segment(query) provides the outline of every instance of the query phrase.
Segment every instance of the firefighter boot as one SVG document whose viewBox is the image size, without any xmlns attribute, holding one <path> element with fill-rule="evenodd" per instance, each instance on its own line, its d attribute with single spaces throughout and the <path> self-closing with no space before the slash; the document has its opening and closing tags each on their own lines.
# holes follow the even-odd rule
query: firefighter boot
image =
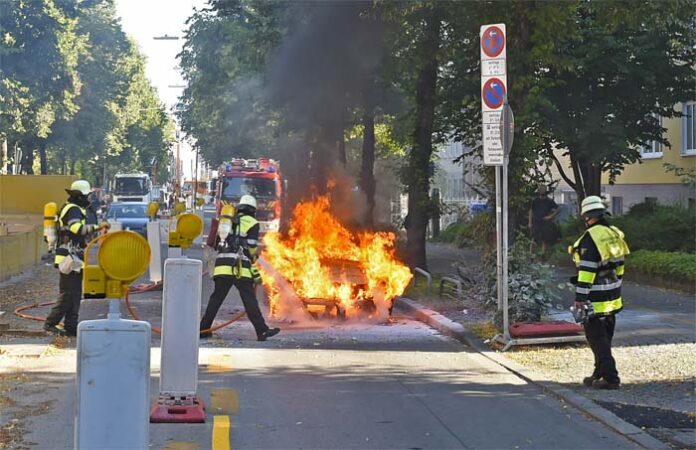
<svg viewBox="0 0 696 450">
<path fill-rule="evenodd" d="M 257 336 L 257 340 L 260 341 L 264 341 L 268 338 L 276 335 L 280 332 L 280 328 L 271 328 L 262 333 L 258 335 Z"/>
<path fill-rule="evenodd" d="M 604 379 L 597 379 L 599 380 L 595 380 L 592 384 L 592 387 L 596 389 L 607 390 L 615 390 L 619 389 L 621 383 L 617 382 L 609 382 Z"/>
<path fill-rule="evenodd" d="M 585 377 L 582 382 L 584 386 L 588 387 L 592 387 L 593 383 L 599 379 L 599 378 L 593 375 L 587 377 Z"/>
</svg>

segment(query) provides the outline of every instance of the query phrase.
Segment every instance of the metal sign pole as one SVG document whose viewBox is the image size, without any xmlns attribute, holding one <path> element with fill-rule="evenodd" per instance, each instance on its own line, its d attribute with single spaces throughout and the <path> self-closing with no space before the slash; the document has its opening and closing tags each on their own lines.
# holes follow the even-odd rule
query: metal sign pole
<svg viewBox="0 0 696 450">
<path fill-rule="evenodd" d="M 502 272 L 503 268 L 502 249 L 502 203 L 501 188 L 502 168 L 499 166 L 495 166 L 495 184 L 496 206 L 496 255 L 497 257 L 496 272 L 497 299 L 498 311 L 503 310 L 503 297 Z"/>
<path fill-rule="evenodd" d="M 509 327 L 509 322 L 508 299 L 509 295 L 508 274 L 509 259 L 508 250 L 508 227 L 509 223 L 508 192 L 508 172 L 509 156 L 512 144 L 514 121 L 511 109 L 509 105 L 507 95 L 504 98 L 501 125 L 501 138 L 503 150 L 502 181 L 502 269 L 502 287 L 503 321 L 504 335 L 507 340 L 510 340 Z"/>
</svg>

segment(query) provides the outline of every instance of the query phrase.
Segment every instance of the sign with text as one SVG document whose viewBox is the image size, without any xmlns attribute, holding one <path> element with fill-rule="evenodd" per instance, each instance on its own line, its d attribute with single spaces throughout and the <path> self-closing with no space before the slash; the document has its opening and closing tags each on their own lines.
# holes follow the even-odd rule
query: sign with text
<svg viewBox="0 0 696 450">
<path fill-rule="evenodd" d="M 482 136 L 484 165 L 502 165 L 504 161 L 504 154 L 500 131 L 501 114 L 507 93 L 506 48 L 506 29 L 505 24 L 482 25 L 480 31 L 481 87 L 482 111 Z"/>
</svg>

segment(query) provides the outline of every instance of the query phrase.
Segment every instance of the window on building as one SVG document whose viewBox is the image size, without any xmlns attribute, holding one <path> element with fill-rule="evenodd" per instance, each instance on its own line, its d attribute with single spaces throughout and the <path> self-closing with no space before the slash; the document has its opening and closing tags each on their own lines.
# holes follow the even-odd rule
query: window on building
<svg viewBox="0 0 696 450">
<path fill-rule="evenodd" d="M 696 155 L 696 102 L 693 101 L 689 102 L 683 103 L 682 114 L 682 149 L 681 153 L 684 155 Z"/>
<path fill-rule="evenodd" d="M 640 148 L 641 156 L 644 159 L 661 158 L 663 155 L 662 143 L 659 141 L 651 141 L 648 146 L 643 146 Z M 652 115 L 657 118 L 659 126 L 663 126 L 663 121 L 662 116 Z"/>
<path fill-rule="evenodd" d="M 612 215 L 617 216 L 622 214 L 623 212 L 623 198 L 618 196 L 613 196 L 612 199 Z"/>
</svg>

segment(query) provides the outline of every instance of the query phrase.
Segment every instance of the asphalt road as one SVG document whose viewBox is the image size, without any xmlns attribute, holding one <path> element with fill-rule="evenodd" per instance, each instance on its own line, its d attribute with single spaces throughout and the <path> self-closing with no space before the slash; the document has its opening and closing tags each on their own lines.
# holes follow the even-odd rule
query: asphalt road
<svg viewBox="0 0 696 450">
<path fill-rule="evenodd" d="M 546 394 L 461 344 L 443 336 L 419 322 L 397 315 L 388 323 L 311 322 L 299 324 L 281 323 L 282 333 L 266 342 L 257 342 L 251 324 L 244 319 L 216 333 L 214 338 L 200 343 L 198 395 L 207 404 L 207 421 L 203 424 L 152 424 L 150 428 L 150 449 L 299 448 L 412 448 L 635 448 L 631 441 Z M 73 448 L 73 423 L 76 406 L 74 338 L 64 343 L 63 348 L 47 347 L 48 339 L 5 339 L 0 356 L 0 372 L 21 372 L 22 379 L 10 393 L 14 406 L 2 410 L 26 430 L 25 441 L 30 449 Z M 143 318 L 159 324 L 160 293 L 132 297 L 135 306 Z M 151 400 L 157 396 L 159 379 L 159 338 L 153 334 L 152 345 Z M 81 319 L 101 318 L 106 312 L 105 301 L 84 302 Z M 217 317 L 221 321 L 242 307 L 238 295 L 232 291 Z M 211 280 L 204 276 L 203 309 L 213 286 Z M 188 250 L 189 257 L 202 257 L 202 250 Z"/>
</svg>

